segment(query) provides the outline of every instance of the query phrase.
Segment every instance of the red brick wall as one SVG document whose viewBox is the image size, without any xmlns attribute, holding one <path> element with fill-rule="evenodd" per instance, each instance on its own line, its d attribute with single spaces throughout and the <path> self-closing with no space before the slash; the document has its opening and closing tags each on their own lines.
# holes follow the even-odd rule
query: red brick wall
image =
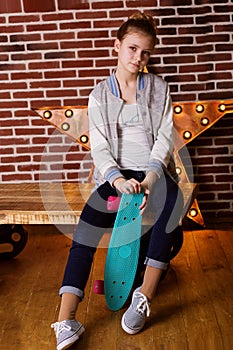
<svg viewBox="0 0 233 350">
<path fill-rule="evenodd" d="M 90 167 L 90 156 L 66 137 L 57 132 L 32 112 L 31 108 L 49 105 L 86 105 L 89 93 L 97 81 L 110 74 L 116 63 L 116 58 L 111 47 L 118 27 L 131 13 L 138 9 L 154 15 L 158 23 L 158 41 L 156 54 L 152 57 L 150 70 L 160 75 L 169 82 L 174 101 L 216 100 L 233 98 L 233 56 L 233 5 L 231 0 L 121 0 L 117 1 L 79 0 L 1 0 L 0 5 L 0 139 L 0 176 L 2 182 L 27 182 L 48 180 L 85 181 Z M 218 220 L 232 217 L 233 195 L 233 158 L 233 116 L 228 115 L 197 139 L 191 143 L 189 147 L 194 165 L 195 180 L 200 183 L 199 203 L 204 217 Z"/>
</svg>

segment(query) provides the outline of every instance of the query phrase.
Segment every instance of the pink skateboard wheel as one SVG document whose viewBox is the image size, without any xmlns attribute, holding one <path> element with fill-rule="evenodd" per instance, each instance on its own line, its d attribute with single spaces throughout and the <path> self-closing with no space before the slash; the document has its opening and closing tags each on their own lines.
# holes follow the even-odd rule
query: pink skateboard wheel
<svg viewBox="0 0 233 350">
<path fill-rule="evenodd" d="M 121 199 L 121 197 L 111 196 L 108 197 L 107 206 L 107 210 L 113 211 L 117 211 L 118 210 Z"/>
<path fill-rule="evenodd" d="M 94 293 L 97 294 L 104 294 L 104 281 L 102 280 L 95 280 L 94 285 Z"/>
</svg>

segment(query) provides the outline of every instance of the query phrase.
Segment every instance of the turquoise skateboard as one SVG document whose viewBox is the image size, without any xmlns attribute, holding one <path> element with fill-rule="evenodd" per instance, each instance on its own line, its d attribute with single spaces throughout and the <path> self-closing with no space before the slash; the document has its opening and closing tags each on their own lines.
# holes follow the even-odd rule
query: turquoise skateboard
<svg viewBox="0 0 233 350">
<path fill-rule="evenodd" d="M 104 276 L 104 292 L 108 308 L 114 311 L 118 310 L 123 307 L 130 293 L 134 281 L 137 268 L 140 247 L 140 243 L 142 219 L 139 208 L 142 202 L 143 196 L 143 192 L 139 194 L 123 194 L 120 203 L 114 225 L 108 250 L 106 260 Z"/>
</svg>

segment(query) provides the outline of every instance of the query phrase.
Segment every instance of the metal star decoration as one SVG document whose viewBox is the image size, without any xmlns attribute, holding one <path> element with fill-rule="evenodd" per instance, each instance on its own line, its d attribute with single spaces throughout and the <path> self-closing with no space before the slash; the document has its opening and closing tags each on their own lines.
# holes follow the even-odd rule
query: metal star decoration
<svg viewBox="0 0 233 350">
<path fill-rule="evenodd" d="M 208 129 L 213 125 L 227 113 L 233 112 L 233 100 L 222 100 L 220 101 L 179 102 L 173 103 L 174 117 L 174 126 L 176 130 L 175 139 L 174 155 L 177 172 L 182 182 L 190 182 L 189 178 L 179 152 L 182 148 Z M 88 125 L 87 106 L 63 106 L 59 107 L 43 107 L 33 110 L 61 132 L 67 135 L 86 149 L 90 150 Z M 195 198 L 187 214 L 190 219 L 201 225 L 204 225 L 204 221 L 196 199 Z"/>
</svg>

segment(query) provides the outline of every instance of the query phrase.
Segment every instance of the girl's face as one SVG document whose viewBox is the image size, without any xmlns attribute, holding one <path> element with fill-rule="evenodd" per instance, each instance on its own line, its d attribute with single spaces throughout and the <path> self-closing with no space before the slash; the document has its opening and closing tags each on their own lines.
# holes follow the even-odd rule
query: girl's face
<svg viewBox="0 0 233 350">
<path fill-rule="evenodd" d="M 116 39 L 114 46 L 115 51 L 118 53 L 118 68 L 124 69 L 126 71 L 130 73 L 136 74 L 141 69 L 148 64 L 149 59 L 154 47 L 152 36 L 146 35 L 141 32 L 131 32 L 126 35 L 122 41 Z"/>
</svg>

